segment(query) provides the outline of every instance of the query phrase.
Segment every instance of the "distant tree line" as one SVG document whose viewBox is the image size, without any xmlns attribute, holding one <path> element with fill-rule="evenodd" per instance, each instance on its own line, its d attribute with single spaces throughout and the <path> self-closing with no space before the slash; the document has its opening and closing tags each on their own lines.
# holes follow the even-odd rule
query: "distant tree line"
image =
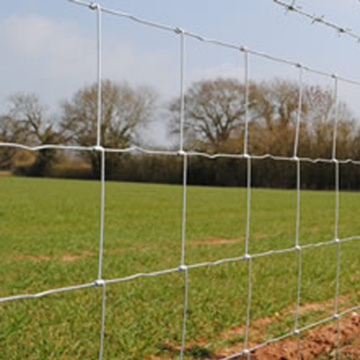
<svg viewBox="0 0 360 360">
<path fill-rule="evenodd" d="M 0 116 L 0 142 L 14 142 L 34 146 L 49 144 L 61 144 L 91 146 L 96 145 L 97 127 L 97 85 L 93 84 L 79 89 L 69 100 L 62 102 L 59 113 L 52 116 L 36 94 L 17 93 L 9 97 L 9 110 Z M 243 153 L 246 109 L 244 84 L 235 79 L 218 78 L 214 80 L 204 80 L 193 83 L 185 93 L 185 149 L 209 153 Z M 294 153 L 294 141 L 298 114 L 299 87 L 292 81 L 275 79 L 271 81 L 250 84 L 248 102 L 248 153 L 257 155 L 268 154 L 291 157 Z M 153 89 L 146 87 L 135 88 L 126 83 L 118 83 L 108 80 L 103 80 L 101 142 L 104 147 L 115 148 L 125 148 L 135 143 L 146 146 L 140 136 L 140 130 L 156 116 L 157 96 Z M 94 151 L 84 152 L 75 156 L 69 152 L 43 150 L 31 153 L 9 147 L 0 148 L 0 170 L 11 170 L 16 174 L 38 176 L 51 176 L 85 178 L 99 178 L 99 154 Z M 336 108 L 331 90 L 317 86 L 305 85 L 303 90 L 298 156 L 313 158 L 331 158 L 332 152 Z M 182 183 L 182 158 L 178 157 L 112 153 L 106 155 L 106 177 L 111 180 L 172 183 Z M 191 156 L 189 162 L 189 183 L 201 185 L 246 186 L 246 160 L 224 158 L 210 159 L 198 156 Z M 295 186 L 295 163 L 290 161 L 252 160 L 252 186 L 291 188 Z M 336 148 L 338 159 L 352 158 L 360 159 L 360 132 L 356 117 L 346 103 L 340 102 L 337 109 L 338 119 Z M 303 188 L 328 189 L 334 188 L 334 164 L 320 164 L 302 163 L 302 184 Z M 356 189 L 360 187 L 358 165 L 341 165 L 341 186 L 345 189 Z M 179 134 L 180 99 L 175 99 L 168 104 L 165 116 L 169 126 L 169 136 Z"/>
</svg>

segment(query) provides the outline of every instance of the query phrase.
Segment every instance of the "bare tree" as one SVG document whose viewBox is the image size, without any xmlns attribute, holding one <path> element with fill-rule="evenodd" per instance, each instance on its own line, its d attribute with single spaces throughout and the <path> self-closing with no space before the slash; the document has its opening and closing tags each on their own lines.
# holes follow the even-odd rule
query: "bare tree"
<svg viewBox="0 0 360 360">
<path fill-rule="evenodd" d="M 133 88 L 126 83 L 115 83 L 109 80 L 103 80 L 102 87 L 102 108 L 101 131 L 101 142 L 102 146 L 114 148 L 125 148 L 138 139 L 139 131 L 151 118 L 154 109 L 156 98 L 156 93 L 152 89 L 144 87 Z M 62 130 L 68 140 L 72 143 L 84 146 L 91 146 L 96 145 L 97 135 L 97 85 L 93 84 L 85 87 L 77 91 L 70 101 L 64 102 L 62 106 L 63 110 L 61 125 Z M 94 173 L 98 171 L 99 161 L 98 154 L 88 152 Z"/>
<path fill-rule="evenodd" d="M 17 143 L 21 142 L 25 140 L 24 134 L 22 130 L 20 125 L 16 122 L 8 115 L 0 116 L 0 142 L 7 143 Z M 0 169 L 7 170 L 11 169 L 16 152 L 16 148 L 9 146 L 5 147 L 0 147 Z"/>
<path fill-rule="evenodd" d="M 278 155 L 289 156 L 294 155 L 294 143 L 297 119 L 299 110 L 299 88 L 298 83 L 287 80 L 274 79 L 254 86 L 252 94 L 254 105 L 251 110 L 254 120 L 250 125 L 250 137 L 249 142 L 250 152 L 258 154 L 270 153 Z M 335 115 L 335 105 L 332 90 L 318 86 L 304 85 L 303 90 L 302 105 L 300 112 L 299 156 L 330 157 L 333 143 Z M 353 140 L 352 131 L 356 128 L 354 114 L 344 102 L 340 102 L 338 109 L 338 127 L 337 140 L 339 151 L 343 154 L 349 151 L 349 145 Z"/>
<path fill-rule="evenodd" d="M 215 151 L 228 146 L 232 139 L 237 135 L 243 131 L 245 119 L 245 86 L 235 79 L 227 79 L 219 78 L 215 80 L 205 80 L 196 82 L 190 86 L 185 95 L 185 133 L 188 146 L 193 147 L 204 147 Z M 179 133 L 179 124 L 180 100 L 178 98 L 169 105 L 171 131 L 175 133 Z M 250 100 L 250 108 L 254 107 L 251 97 L 253 85 L 251 85 Z"/>
<path fill-rule="evenodd" d="M 249 140 L 249 152 L 258 154 L 270 153 L 287 156 L 293 155 L 293 147 L 298 110 L 299 89 L 298 84 L 290 81 L 276 79 L 266 82 L 261 82 L 254 88 L 253 95 L 255 105 L 252 110 L 255 114 L 256 121 L 250 123 Z M 306 106 L 302 105 L 302 114 Z"/>
<path fill-rule="evenodd" d="M 153 110 L 156 97 L 154 91 L 148 88 L 142 87 L 137 89 L 133 89 L 126 83 L 118 84 L 108 80 L 104 80 L 102 84 L 102 107 L 101 142 L 103 146 L 121 148 L 127 146 L 136 139 L 140 126 L 145 124 L 150 118 Z M 77 91 L 71 100 L 63 103 L 63 115 L 61 126 L 69 139 L 77 144 L 85 146 L 96 145 L 97 127 L 97 84 L 85 87 Z"/>
<path fill-rule="evenodd" d="M 48 115 L 46 107 L 41 104 L 38 96 L 34 94 L 17 93 L 9 97 L 9 109 L 8 114 L 2 117 L 1 126 L 2 137 L 7 141 L 21 143 L 32 146 L 37 146 L 47 144 L 56 144 L 62 141 L 63 137 L 56 129 L 56 122 L 54 118 Z M 36 173 L 41 174 L 48 169 L 55 158 L 55 153 L 51 150 L 41 150 L 35 154 L 35 162 L 32 166 Z"/>
<path fill-rule="evenodd" d="M 335 119 L 335 112 L 337 111 L 337 132 L 336 136 L 337 148 L 337 157 L 350 157 L 352 152 L 352 145 L 355 145 L 355 137 L 357 129 L 356 120 L 355 116 L 346 103 L 340 102 L 336 110 L 332 91 L 329 89 L 325 89 L 318 86 L 310 86 L 306 88 L 305 97 L 306 112 L 304 116 L 304 132 L 310 141 L 310 146 L 307 150 L 308 154 L 317 154 L 318 157 L 331 157 L 334 137 Z"/>
<path fill-rule="evenodd" d="M 241 152 L 244 134 L 245 94 L 245 86 L 235 79 L 220 79 L 201 81 L 193 84 L 186 93 L 185 100 L 185 134 L 189 146 L 214 151 L 220 151 Z M 294 142 L 299 106 L 299 87 L 297 82 L 287 80 L 276 79 L 252 84 L 249 89 L 249 153 L 261 154 L 268 153 L 286 156 L 292 156 L 294 152 Z M 331 157 L 331 152 L 334 130 L 334 101 L 332 91 L 318 86 L 304 85 L 301 111 L 300 144 L 300 153 L 307 156 Z M 340 152 L 343 156 L 351 151 L 349 144 L 353 143 L 355 123 L 353 114 L 345 103 L 340 103 L 338 110 L 338 128 L 337 141 Z M 172 131 L 178 133 L 179 129 L 180 100 L 176 99 L 170 105 Z"/>
</svg>

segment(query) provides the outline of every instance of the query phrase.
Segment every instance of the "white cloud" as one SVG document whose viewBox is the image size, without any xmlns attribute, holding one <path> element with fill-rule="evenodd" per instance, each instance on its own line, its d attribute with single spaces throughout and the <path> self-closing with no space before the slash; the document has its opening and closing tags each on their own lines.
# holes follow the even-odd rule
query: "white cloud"
<svg viewBox="0 0 360 360">
<path fill-rule="evenodd" d="M 73 22 L 55 20 L 34 14 L 26 15 L 13 15 L 0 22 L 0 46 L 2 50 L 2 62 L 5 66 L 0 72 L 0 97 L 4 97 L 15 91 L 33 91 L 38 93 L 45 101 L 55 105 L 61 100 L 68 97 L 82 85 L 92 83 L 96 78 L 96 42 L 95 31 L 89 31 Z M 125 79 L 131 83 L 144 84 L 156 87 L 163 94 L 175 94 L 178 89 L 178 74 L 170 56 L 165 49 L 161 51 L 143 51 L 138 43 L 131 46 L 111 37 L 107 33 L 103 50 L 104 76 L 120 81 Z"/>
<path fill-rule="evenodd" d="M 76 23 L 64 21 L 54 21 L 37 15 L 31 14 L 26 16 L 13 15 L 6 20 L 0 25 L 2 48 L 11 56 L 18 59 L 21 58 L 25 67 L 27 61 L 31 62 L 36 61 L 43 66 L 37 69 L 52 73 L 51 75 L 60 78 L 64 76 L 69 76 L 80 73 L 86 73 L 89 68 L 89 55 L 95 56 L 95 52 L 93 49 L 92 41 Z"/>
<path fill-rule="evenodd" d="M 55 21 L 33 14 L 23 16 L 12 15 L 0 23 L 0 46 L 2 50 L 2 59 L 5 65 L 1 71 L 0 76 L 2 80 L 0 84 L 0 91 L 5 95 L 15 91 L 33 91 L 38 93 L 50 102 L 56 102 L 58 96 L 63 97 L 65 93 L 78 84 L 93 76 L 94 72 L 94 63 L 95 54 L 91 38 L 75 23 L 64 21 Z"/>
</svg>

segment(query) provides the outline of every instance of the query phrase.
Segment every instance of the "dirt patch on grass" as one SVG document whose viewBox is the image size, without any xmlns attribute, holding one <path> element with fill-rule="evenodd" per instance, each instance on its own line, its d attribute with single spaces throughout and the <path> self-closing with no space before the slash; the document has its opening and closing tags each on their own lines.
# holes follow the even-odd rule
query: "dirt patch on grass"
<svg viewBox="0 0 360 360">
<path fill-rule="evenodd" d="M 71 262 L 79 260 L 88 256 L 92 254 L 90 251 L 85 251 L 79 254 L 69 253 L 62 254 L 59 258 L 58 256 L 46 255 L 30 256 L 32 255 L 16 255 L 15 254 L 14 259 L 19 260 L 29 260 L 35 262 L 47 261 L 54 260 L 60 260 L 64 262 Z"/>
<path fill-rule="evenodd" d="M 92 254 L 90 251 L 84 251 L 83 253 L 79 254 L 74 254 L 68 253 L 61 256 L 61 261 L 68 262 L 76 261 L 86 257 Z"/>
<path fill-rule="evenodd" d="M 48 260 L 52 260 L 53 258 L 52 256 L 48 255 L 40 255 L 36 256 L 24 255 L 16 255 L 15 254 L 14 259 L 19 260 L 28 260 L 36 262 L 44 261 Z"/>
<path fill-rule="evenodd" d="M 95 254 L 94 252 L 87 250 L 80 253 L 67 253 L 59 255 L 49 255 L 45 254 L 39 255 L 18 255 L 12 256 L 16 260 L 27 260 L 35 262 L 55 260 L 59 260 L 65 262 L 74 262 Z M 144 250 L 137 247 L 127 247 L 129 248 L 123 247 L 125 248 L 116 248 L 104 250 L 104 253 L 109 254 L 120 254 L 131 251 L 143 252 Z"/>
<path fill-rule="evenodd" d="M 0 177 L 9 177 L 13 175 L 11 171 L 0 171 Z"/>
<path fill-rule="evenodd" d="M 187 241 L 187 245 L 219 245 L 236 244 L 245 241 L 245 236 L 240 236 L 242 237 L 232 239 L 216 238 L 217 237 L 200 240 Z M 266 234 L 259 234 L 255 235 L 252 235 L 252 237 L 259 240 L 264 239 L 270 237 L 270 235 Z"/>
<path fill-rule="evenodd" d="M 319 326 L 307 332 L 301 333 L 301 360 L 315 360 L 336 359 L 337 343 L 337 331 L 336 322 L 332 322 L 325 325 Z M 243 344 L 241 338 L 245 332 L 245 325 L 232 328 L 219 334 L 218 337 L 232 345 L 225 348 L 210 350 L 209 343 L 209 339 L 198 338 L 194 341 L 188 341 L 185 350 L 186 357 L 190 359 L 221 359 L 235 354 L 241 351 Z M 345 317 L 340 318 L 340 334 L 341 358 L 352 360 L 360 359 L 360 313 L 354 312 Z M 252 353 L 250 359 L 253 360 L 299 360 L 298 351 L 298 342 L 296 337 L 294 336 L 263 347 Z M 266 328 L 288 316 L 293 316 L 294 310 L 289 307 L 280 313 L 276 313 L 273 317 L 264 317 L 251 322 L 251 335 L 249 343 L 250 348 L 266 341 Z M 180 346 L 172 345 L 168 343 L 162 346 L 166 354 L 148 357 L 146 359 L 156 360 L 173 359 L 177 358 L 180 350 Z M 315 311 L 333 308 L 333 299 L 327 301 L 316 303 L 305 304 L 300 308 L 300 313 L 310 313 Z M 339 303 L 351 299 L 347 296 L 343 296 L 339 298 Z M 235 360 L 248 360 L 246 356 L 239 356 L 232 359 Z M 258 344 L 255 339 L 262 339 Z"/>
<path fill-rule="evenodd" d="M 304 360 L 336 359 L 337 349 L 337 339 L 336 324 L 332 323 L 327 325 L 317 327 L 303 335 L 300 342 L 301 359 Z M 354 360 L 360 359 L 360 314 L 354 313 L 340 320 L 340 348 L 341 358 L 345 359 Z M 298 351 L 298 343 L 297 338 L 292 337 L 263 347 L 251 354 L 250 360 L 299 360 Z M 186 347 L 185 353 L 192 359 L 207 359 L 218 360 L 237 353 L 241 348 L 241 343 L 225 350 L 212 352 L 200 343 L 197 345 L 190 345 Z M 171 350 L 174 356 L 158 356 L 148 358 L 156 360 L 174 358 L 180 349 L 177 347 Z M 258 325 L 262 324 L 267 325 L 271 323 L 271 319 L 267 318 L 258 322 Z M 249 360 L 245 355 L 232 358 L 235 360 Z M 229 338 L 240 333 L 228 333 Z M 250 342 L 250 347 L 257 345 Z"/>
<path fill-rule="evenodd" d="M 318 327 L 302 335 L 301 344 L 301 350 L 302 360 L 306 360 L 317 359 L 318 356 L 326 356 L 326 359 L 332 359 L 337 347 L 336 326 L 334 322 L 330 324 Z M 342 349 L 342 353 L 351 356 L 356 353 L 356 357 L 350 357 L 350 359 L 360 359 L 360 314 L 354 313 L 349 316 L 341 319 L 340 332 L 340 343 L 349 345 Z M 251 357 L 252 360 L 298 360 L 298 350 L 297 339 L 293 338 L 287 338 L 285 340 L 268 345 L 254 352 Z M 272 318 L 268 317 L 258 319 L 252 322 L 250 326 L 251 330 L 251 337 L 257 339 L 263 339 L 266 327 L 276 322 L 289 316 L 294 316 L 295 304 L 280 313 L 276 313 Z M 303 304 L 299 310 L 299 315 L 315 312 L 321 310 L 325 312 L 332 309 L 335 301 L 331 299 L 323 302 Z M 240 335 L 245 333 L 245 325 L 221 333 L 219 337 L 231 340 Z M 240 342 L 237 345 L 222 351 L 218 350 L 212 359 L 222 358 L 239 352 Z M 350 298 L 346 296 L 339 296 L 339 303 L 346 302 Z M 249 347 L 255 347 L 257 343 L 250 341 Z M 234 360 L 242 360 L 248 358 L 240 356 Z"/>
<path fill-rule="evenodd" d="M 309 360 L 318 358 L 335 359 L 337 351 L 337 338 L 336 323 L 331 323 L 317 328 L 308 332 L 300 341 L 300 347 L 301 359 L 305 360 Z M 340 345 L 345 344 L 347 346 L 342 346 L 340 351 L 343 358 L 360 359 L 360 315 L 356 312 L 347 317 L 340 320 Z M 298 350 L 297 339 L 290 338 L 283 341 L 269 345 L 260 349 L 250 356 L 252 360 L 298 360 Z M 245 357 L 238 357 L 237 360 L 245 359 Z"/>
<path fill-rule="evenodd" d="M 187 245 L 219 245 L 234 244 L 242 242 L 244 240 L 243 238 L 233 239 L 224 239 L 216 238 L 213 238 L 205 240 L 201 240 L 191 241 L 187 242 Z"/>
</svg>

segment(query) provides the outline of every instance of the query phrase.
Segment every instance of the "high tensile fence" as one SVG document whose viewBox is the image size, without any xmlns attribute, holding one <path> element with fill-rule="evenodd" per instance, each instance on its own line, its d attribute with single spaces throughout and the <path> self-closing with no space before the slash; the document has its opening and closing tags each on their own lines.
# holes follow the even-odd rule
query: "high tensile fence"
<svg viewBox="0 0 360 360">
<path fill-rule="evenodd" d="M 341 165 L 345 164 L 360 165 L 360 161 L 349 159 L 337 159 L 338 106 L 339 102 L 338 88 L 340 81 L 360 88 L 360 82 L 321 70 L 314 69 L 305 65 L 251 49 L 244 46 L 206 38 L 201 35 L 187 31 L 181 28 L 169 26 L 142 19 L 132 15 L 103 7 L 99 4 L 78 0 L 70 1 L 89 9 L 96 13 L 97 23 L 97 141 L 93 146 L 47 145 L 32 147 L 16 143 L 0 143 L 0 147 L 12 147 L 30 151 L 55 150 L 98 152 L 101 160 L 100 183 L 101 188 L 100 209 L 100 225 L 97 280 L 89 279 L 88 283 L 48 290 L 39 293 L 18 295 L 0 298 L 0 303 L 44 297 L 52 294 L 93 287 L 102 287 L 101 328 L 99 350 L 99 359 L 103 358 L 104 343 L 106 296 L 106 288 L 108 284 L 124 282 L 139 278 L 160 276 L 171 273 L 180 272 L 184 277 L 184 297 L 181 345 L 178 356 L 183 360 L 186 341 L 189 275 L 193 269 L 234 262 L 246 262 L 248 267 L 248 275 L 247 294 L 239 294 L 247 303 L 247 310 L 243 348 L 238 352 L 223 359 L 234 359 L 243 355 L 250 359 L 251 353 L 262 347 L 289 337 L 297 336 L 299 358 L 301 358 L 301 334 L 311 328 L 334 320 L 337 326 L 337 357 L 340 357 L 340 318 L 360 308 L 358 305 L 339 312 L 339 290 L 341 251 L 342 243 L 360 241 L 360 234 L 345 238 L 339 238 L 338 233 L 339 212 L 340 172 Z M 180 51 L 180 67 L 179 71 L 180 87 L 180 132 L 179 147 L 177 151 L 169 151 L 132 147 L 121 149 L 103 147 L 101 140 L 102 110 L 102 21 L 103 15 L 110 15 L 129 20 L 144 26 L 156 28 L 160 31 L 171 32 L 174 36 L 174 41 L 179 41 Z M 182 159 L 183 198 L 182 205 L 181 251 L 179 255 L 179 266 L 168 269 L 160 269 L 156 272 L 138 273 L 127 277 L 108 279 L 103 279 L 103 254 L 106 162 L 104 157 L 109 153 L 140 153 L 145 155 L 159 155 Z M 184 146 L 185 99 L 186 55 L 186 40 L 189 38 L 214 46 L 226 48 L 238 53 L 244 60 L 245 104 L 245 124 L 243 144 L 243 152 L 238 154 L 195 152 L 186 150 Z M 185 249 L 186 236 L 188 168 L 188 162 L 191 157 L 200 157 L 210 159 L 228 158 L 245 160 L 246 166 L 247 210 L 245 240 L 245 252 L 232 258 L 224 258 L 216 261 L 187 265 Z M 296 68 L 298 72 L 298 106 L 295 135 L 293 141 L 293 155 L 289 157 L 279 156 L 271 154 L 255 155 L 249 153 L 249 118 L 250 64 L 254 56 L 269 61 Z M 263 253 L 249 253 L 253 178 L 252 172 L 255 161 L 268 159 L 295 164 L 294 181 L 297 195 L 296 216 L 296 228 L 294 242 L 292 247 L 268 251 Z M 252 348 L 249 342 L 249 333 L 252 304 L 252 265 L 258 258 L 283 253 L 297 253 L 298 268 L 297 273 L 297 294 L 293 330 L 277 338 L 270 339 Z M 301 179 L 302 169 L 309 164 L 327 164 L 333 168 L 334 177 L 333 179 L 335 203 L 334 213 L 333 236 L 325 242 L 303 245 L 299 241 Z M 311 73 L 330 79 L 333 84 L 333 124 L 332 153 L 330 158 L 298 157 L 299 137 L 301 126 L 301 114 L 305 73 Z M 299 317 L 301 297 L 302 271 L 302 254 L 305 249 L 332 246 L 336 245 L 336 273 L 333 312 L 331 316 L 304 327 L 299 327 Z M 289 4 L 288 10 L 299 9 L 293 4 Z"/>
</svg>

